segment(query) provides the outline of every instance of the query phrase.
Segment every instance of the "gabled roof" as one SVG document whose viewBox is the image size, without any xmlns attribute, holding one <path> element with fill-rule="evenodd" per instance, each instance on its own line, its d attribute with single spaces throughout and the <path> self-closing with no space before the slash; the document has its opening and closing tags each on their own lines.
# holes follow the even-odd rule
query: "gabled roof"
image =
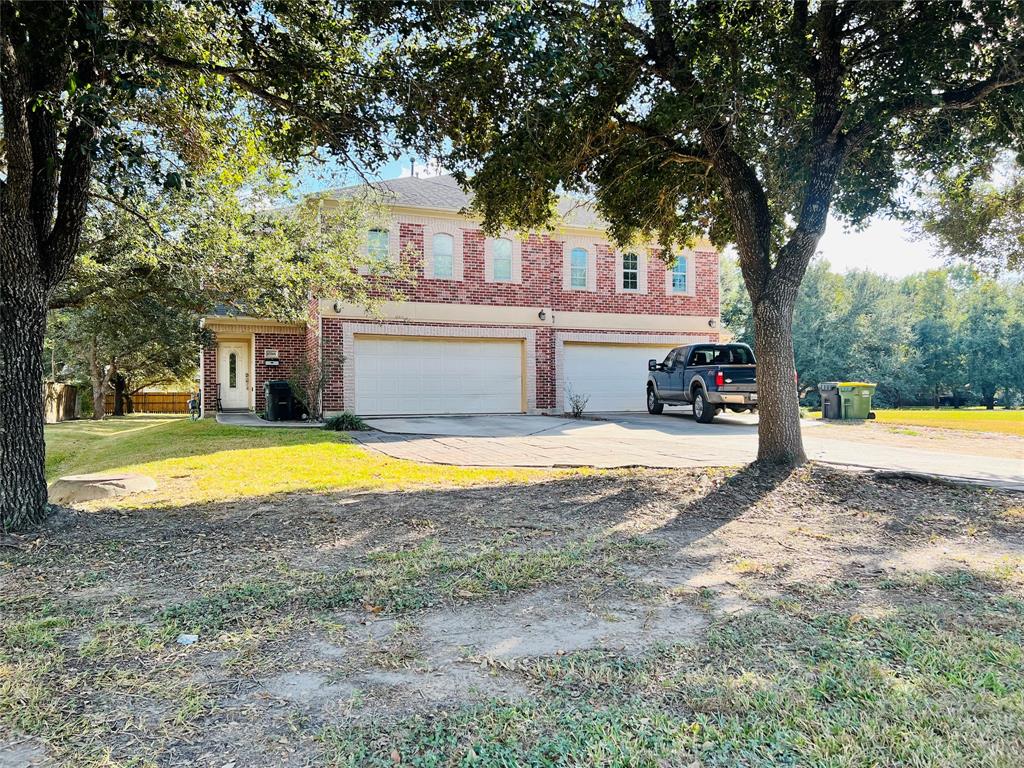
<svg viewBox="0 0 1024 768">
<path fill-rule="evenodd" d="M 385 203 L 396 206 L 458 212 L 469 206 L 473 197 L 463 191 L 452 175 L 443 175 L 432 177 L 406 177 L 340 188 L 324 193 L 329 197 L 347 197 L 369 191 L 375 191 L 383 196 Z M 564 226 L 603 230 L 608 226 L 598 215 L 591 201 L 566 196 L 562 196 L 557 206 Z"/>
</svg>

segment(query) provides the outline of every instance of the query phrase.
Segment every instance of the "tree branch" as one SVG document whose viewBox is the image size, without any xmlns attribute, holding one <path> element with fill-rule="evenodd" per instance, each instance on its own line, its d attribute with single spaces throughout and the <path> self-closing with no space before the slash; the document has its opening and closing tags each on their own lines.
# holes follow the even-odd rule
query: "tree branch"
<svg viewBox="0 0 1024 768">
<path fill-rule="evenodd" d="M 162 241 L 166 240 L 162 232 L 157 229 L 149 218 L 135 208 L 129 205 L 122 200 L 100 193 L 93 191 L 92 197 L 109 203 L 145 224 L 147 228 L 155 237 Z"/>
<path fill-rule="evenodd" d="M 882 124 L 891 118 L 934 112 L 962 110 L 973 108 L 996 91 L 1024 84 L 1024 69 L 1016 62 L 1024 57 L 1024 50 L 1014 51 L 1012 59 L 1006 62 L 1000 70 L 986 78 L 935 94 L 907 97 L 898 101 L 884 112 L 884 118 L 876 123 L 865 121 L 847 134 L 847 142 L 852 146 L 857 146 L 871 135 Z"/>
<path fill-rule="evenodd" d="M 147 44 L 141 44 L 147 54 L 166 67 L 173 69 L 222 75 L 240 89 L 262 101 L 279 113 L 304 119 L 313 127 L 326 135 L 333 151 L 343 156 L 346 163 L 367 183 L 371 183 L 362 168 L 351 156 L 345 146 L 348 142 L 340 135 L 339 128 L 355 131 L 358 127 L 349 115 L 334 113 L 325 117 L 313 114 L 294 101 L 257 84 L 244 75 L 254 75 L 266 77 L 267 72 L 246 67 L 230 67 L 207 62 L 194 62 L 175 57 Z"/>
<path fill-rule="evenodd" d="M 770 245 L 772 226 L 767 196 L 755 170 L 735 150 L 730 143 L 728 125 L 720 121 L 702 130 L 702 139 L 717 175 L 721 181 L 740 256 L 740 267 L 752 302 L 756 305 L 765 292 L 771 274 Z"/>
<path fill-rule="evenodd" d="M 617 122 L 623 131 L 647 139 L 667 152 L 673 160 L 680 162 L 691 162 L 708 166 L 712 164 L 711 159 L 703 149 L 697 146 L 684 144 L 673 137 L 663 133 L 644 123 L 621 119 Z"/>
<path fill-rule="evenodd" d="M 42 268 L 48 292 L 67 276 L 78 250 L 90 196 L 90 184 L 93 167 L 92 144 L 96 134 L 95 106 L 83 101 L 78 104 L 65 138 L 64 154 L 62 159 L 54 225 L 42 248 Z M 86 11 L 76 16 L 76 23 L 81 27 L 77 37 L 84 42 L 91 37 L 91 26 L 102 24 L 103 0 L 92 0 L 84 5 Z M 99 80 L 95 57 L 96 53 L 93 47 L 81 60 L 77 68 L 76 75 L 80 90 L 85 92 Z"/>
<path fill-rule="evenodd" d="M 0 36 L 0 99 L 2 97 L 6 170 L 6 178 L 3 188 L 3 213 L 13 219 L 26 217 L 29 209 L 32 185 L 32 149 L 29 137 L 27 99 L 24 80 L 18 55 L 9 29 L 5 25 Z"/>
</svg>

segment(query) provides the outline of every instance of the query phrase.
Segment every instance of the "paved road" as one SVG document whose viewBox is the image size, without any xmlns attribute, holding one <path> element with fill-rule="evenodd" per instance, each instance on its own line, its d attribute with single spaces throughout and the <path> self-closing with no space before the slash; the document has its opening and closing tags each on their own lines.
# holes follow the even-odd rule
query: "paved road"
<svg viewBox="0 0 1024 768">
<path fill-rule="evenodd" d="M 368 419 L 368 424 L 378 431 L 357 434 L 358 441 L 394 457 L 432 463 L 472 466 L 516 466 L 539 467 L 593 466 L 606 468 L 632 466 L 664 468 L 737 465 L 752 461 L 756 455 L 756 417 L 743 414 L 722 416 L 710 425 L 697 424 L 687 412 L 676 410 L 661 416 L 642 414 L 599 414 L 600 420 L 577 420 L 540 416 L 420 417 Z M 1024 441 L 1007 437 L 1005 457 L 984 456 L 958 449 L 954 440 L 941 441 L 940 446 L 910 447 L 880 440 L 865 442 L 844 437 L 843 429 L 812 421 L 804 422 L 804 443 L 810 458 L 831 464 L 938 475 L 987 485 L 1024 491 Z M 1005 437 L 993 434 L 992 439 L 998 441 Z"/>
</svg>

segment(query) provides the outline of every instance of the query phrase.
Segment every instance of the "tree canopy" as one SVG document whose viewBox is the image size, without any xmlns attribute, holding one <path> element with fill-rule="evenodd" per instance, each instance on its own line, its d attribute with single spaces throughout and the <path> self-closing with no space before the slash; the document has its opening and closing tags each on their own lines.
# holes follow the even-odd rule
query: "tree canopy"
<svg viewBox="0 0 1024 768">
<path fill-rule="evenodd" d="M 0 189 L 0 356 L 0 529 L 38 522 L 47 506 L 41 407 L 42 353 L 49 300 L 66 294 L 62 286 L 73 269 L 86 228 L 89 207 L 99 193 L 117 202 L 186 186 L 192 170 L 213 158 L 257 142 L 284 164 L 330 155 L 353 166 L 373 166 L 389 155 L 395 103 L 382 96 L 382 84 L 392 73 L 379 53 L 384 41 L 376 18 L 387 11 L 381 4 L 285 0 L 201 0 L 185 3 L 126 0 L 69 0 L 65 2 L 0 1 L 0 94 L 3 124 L 2 159 L 5 173 Z"/>
<path fill-rule="evenodd" d="M 920 217 L 920 227 L 923 233 L 933 239 L 942 254 L 951 262 L 964 262 L 990 273 L 1024 270 L 1024 170 L 1016 163 L 994 167 L 987 176 L 979 177 L 969 171 L 945 174 L 938 179 L 936 186 L 926 197 L 926 203 Z"/>
<path fill-rule="evenodd" d="M 550 220 L 559 189 L 592 193 L 619 243 L 641 235 L 659 237 L 666 252 L 705 232 L 718 244 L 735 243 L 752 308 L 759 357 L 760 459 L 790 463 L 804 460 L 793 379 L 791 319 L 798 288 L 831 212 L 855 224 L 876 213 L 901 210 L 907 186 L 944 169 L 988 162 L 1000 149 L 1024 150 L 1021 117 L 1024 113 L 1024 27 L 1020 2 L 962 2 L 874 3 L 851 0 L 740 2 L 549 2 L 455 6 L 431 46 L 411 39 L 412 72 L 442 91 L 418 103 L 407 134 L 420 137 L 422 150 L 438 152 L 475 193 L 475 205 L 489 228 L 537 226 Z"/>
</svg>

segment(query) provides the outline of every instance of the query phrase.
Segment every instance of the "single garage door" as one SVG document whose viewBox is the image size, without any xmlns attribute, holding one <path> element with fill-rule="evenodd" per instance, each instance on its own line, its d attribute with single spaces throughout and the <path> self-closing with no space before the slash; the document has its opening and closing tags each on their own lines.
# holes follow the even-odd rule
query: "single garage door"
<svg viewBox="0 0 1024 768">
<path fill-rule="evenodd" d="M 355 410 L 361 415 L 426 414 L 516 413 L 523 411 L 523 344 L 521 340 L 439 339 L 393 339 L 385 337 L 355 336 Z"/>
<path fill-rule="evenodd" d="M 674 346 L 582 343 L 566 343 L 564 347 L 564 409 L 570 411 L 569 393 L 573 391 L 589 398 L 586 407 L 586 411 L 637 411 L 646 409 L 647 360 L 654 359 L 661 361 Z"/>
</svg>

